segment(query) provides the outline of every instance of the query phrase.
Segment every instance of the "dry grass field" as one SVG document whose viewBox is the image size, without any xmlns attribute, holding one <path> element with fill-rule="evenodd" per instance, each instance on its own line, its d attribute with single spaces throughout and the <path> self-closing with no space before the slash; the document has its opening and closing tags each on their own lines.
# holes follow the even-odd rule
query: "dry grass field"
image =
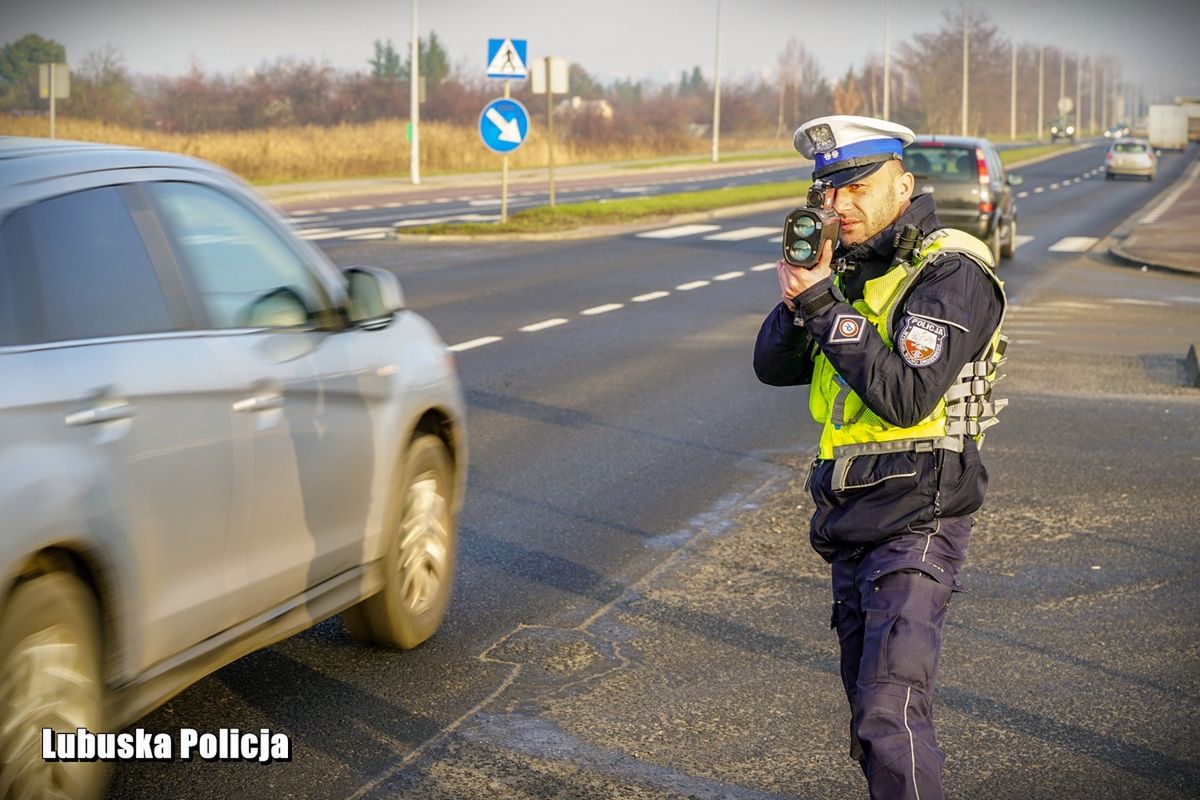
<svg viewBox="0 0 1200 800">
<path fill-rule="evenodd" d="M 182 153 L 214 162 L 255 183 L 408 175 L 410 160 L 406 120 L 389 120 L 331 127 L 308 126 L 185 134 L 127 128 L 100 122 L 61 117 L 56 121 L 57 138 L 111 143 Z M 421 168 L 426 174 L 499 170 L 500 157 L 485 149 L 474 127 L 427 121 L 421 125 Z M 711 147 L 709 139 L 695 139 L 688 147 L 669 152 L 624 144 L 571 142 L 558 139 L 555 148 L 556 165 L 609 162 L 670 156 L 705 156 Z M 547 164 L 547 141 L 535 122 L 527 143 L 510 157 L 510 169 L 540 167 Z M 43 117 L 0 116 L 0 135 L 48 136 L 48 121 Z M 788 143 L 769 139 L 740 139 L 722 138 L 722 152 L 786 147 Z"/>
</svg>

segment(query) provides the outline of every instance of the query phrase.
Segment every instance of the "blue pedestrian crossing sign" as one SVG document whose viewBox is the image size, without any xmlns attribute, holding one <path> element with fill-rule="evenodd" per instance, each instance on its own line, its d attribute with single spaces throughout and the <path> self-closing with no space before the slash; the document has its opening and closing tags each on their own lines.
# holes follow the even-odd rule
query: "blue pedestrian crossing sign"
<svg viewBox="0 0 1200 800">
<path fill-rule="evenodd" d="M 527 39 L 488 39 L 487 77 L 494 78 L 519 80 L 527 78 Z"/>
<path fill-rule="evenodd" d="M 508 98 L 498 98 L 487 104 L 480 116 L 479 129 L 484 145 L 494 152 L 502 155 L 517 150 L 524 142 L 529 132 L 529 115 L 525 107 L 518 101 Z"/>
</svg>

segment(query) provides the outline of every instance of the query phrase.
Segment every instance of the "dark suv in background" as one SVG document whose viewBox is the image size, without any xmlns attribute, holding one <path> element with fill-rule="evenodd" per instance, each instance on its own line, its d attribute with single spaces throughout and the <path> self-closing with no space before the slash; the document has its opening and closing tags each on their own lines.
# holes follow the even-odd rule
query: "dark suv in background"
<svg viewBox="0 0 1200 800">
<path fill-rule="evenodd" d="M 968 232 L 987 243 L 997 264 L 1004 258 L 1010 258 L 1015 253 L 1017 230 L 1017 211 L 1011 188 L 1021 182 L 1020 176 L 1006 174 L 995 147 L 986 139 L 970 137 L 921 135 L 905 149 L 903 158 L 905 166 L 916 178 L 915 194 L 932 193 L 936 201 L 938 216 L 945 225 Z"/>
</svg>

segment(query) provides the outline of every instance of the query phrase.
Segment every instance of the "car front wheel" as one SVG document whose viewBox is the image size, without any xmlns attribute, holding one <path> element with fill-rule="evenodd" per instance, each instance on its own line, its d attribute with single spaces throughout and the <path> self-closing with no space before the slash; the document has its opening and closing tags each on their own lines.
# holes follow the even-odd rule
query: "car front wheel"
<svg viewBox="0 0 1200 800">
<path fill-rule="evenodd" d="M 68 572 L 51 572 L 19 583 L 8 600 L 4 618 L 0 622 L 0 796 L 18 798 L 100 798 L 108 778 L 104 762 L 47 762 L 42 755 L 42 728 L 73 734 L 79 727 L 95 734 L 103 730 L 103 692 L 100 621 L 94 596 L 83 582 Z"/>
<path fill-rule="evenodd" d="M 454 475 L 450 455 L 441 439 L 431 434 L 418 434 L 410 444 L 403 471 L 402 483 L 394 493 L 389 518 L 390 539 L 384 561 L 385 583 L 383 590 L 343 612 L 343 617 L 352 636 L 360 640 L 403 649 L 416 647 L 437 632 L 448 606 L 452 588 L 457 539 L 452 503 Z"/>
</svg>

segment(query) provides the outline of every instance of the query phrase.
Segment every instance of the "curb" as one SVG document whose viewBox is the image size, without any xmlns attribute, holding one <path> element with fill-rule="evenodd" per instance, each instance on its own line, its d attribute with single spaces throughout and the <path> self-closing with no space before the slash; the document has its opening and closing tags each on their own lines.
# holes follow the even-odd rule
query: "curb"
<svg viewBox="0 0 1200 800">
<path fill-rule="evenodd" d="M 1165 195 L 1182 187 L 1188 182 L 1196 179 L 1199 160 L 1194 160 L 1174 183 L 1162 191 L 1117 226 L 1106 238 L 1108 253 L 1120 261 L 1131 266 L 1177 274 L 1200 275 L 1200 267 L 1149 260 L 1135 255 L 1126 250 L 1123 243 L 1137 227 L 1141 218 L 1163 201 Z"/>
</svg>

